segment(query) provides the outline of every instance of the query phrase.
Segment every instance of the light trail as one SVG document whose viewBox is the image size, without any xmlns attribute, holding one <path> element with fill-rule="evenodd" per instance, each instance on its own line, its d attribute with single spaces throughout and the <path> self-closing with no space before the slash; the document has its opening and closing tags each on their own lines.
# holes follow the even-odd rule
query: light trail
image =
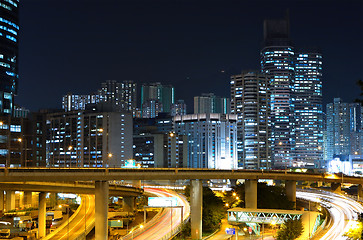
<svg viewBox="0 0 363 240">
<path fill-rule="evenodd" d="M 138 228 L 132 233 L 127 235 L 119 239 L 126 240 L 132 239 L 137 240 L 147 240 L 168 239 L 168 236 L 170 236 L 170 232 L 175 230 L 176 228 L 180 226 L 181 220 L 181 208 L 165 208 L 161 214 L 158 218 L 154 218 L 150 221 L 146 223 L 142 229 Z M 190 214 L 190 209 L 188 201 L 183 197 L 173 191 L 165 189 L 145 188 L 144 187 L 144 191 L 155 195 L 159 197 L 176 197 L 178 200 L 178 206 L 183 206 L 183 220 L 187 219 Z"/>
<path fill-rule="evenodd" d="M 331 225 L 329 229 L 319 240 L 344 240 L 347 238 L 342 235 L 348 231 L 351 225 L 351 221 L 354 221 L 358 219 L 358 213 L 363 212 L 363 208 L 361 204 L 350 198 L 343 195 L 332 193 L 331 192 L 314 190 L 314 191 L 296 191 L 296 197 L 309 201 L 319 203 L 329 211 L 332 221 Z"/>
</svg>

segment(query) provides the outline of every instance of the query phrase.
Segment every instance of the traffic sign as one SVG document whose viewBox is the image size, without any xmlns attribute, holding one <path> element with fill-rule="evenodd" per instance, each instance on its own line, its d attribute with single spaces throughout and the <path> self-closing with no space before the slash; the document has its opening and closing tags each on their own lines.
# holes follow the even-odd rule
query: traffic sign
<svg viewBox="0 0 363 240">
<path fill-rule="evenodd" d="M 235 235 L 235 228 L 226 228 L 225 232 L 227 233 L 225 234 L 234 235 Z"/>
<path fill-rule="evenodd" d="M 252 234 L 252 227 L 250 227 L 248 228 L 249 234 Z"/>
</svg>

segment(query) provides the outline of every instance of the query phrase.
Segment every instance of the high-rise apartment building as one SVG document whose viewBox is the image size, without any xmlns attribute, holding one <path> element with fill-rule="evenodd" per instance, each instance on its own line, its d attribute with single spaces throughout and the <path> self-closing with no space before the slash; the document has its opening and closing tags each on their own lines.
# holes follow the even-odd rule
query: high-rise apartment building
<svg viewBox="0 0 363 240">
<path fill-rule="evenodd" d="M 226 169 L 237 169 L 237 116 L 232 114 L 218 114 L 212 113 L 210 114 L 193 114 L 181 116 L 175 116 L 174 119 L 175 133 L 182 135 L 186 135 L 188 139 L 188 162 L 187 166 L 191 168 L 203 168 Z"/>
<path fill-rule="evenodd" d="M 0 113 L 7 114 L 12 114 L 14 106 L 14 95 L 17 94 L 18 76 L 18 45 L 19 23 L 18 15 L 19 7 L 19 0 L 0 0 Z"/>
<path fill-rule="evenodd" d="M 183 101 L 185 100 L 178 100 L 173 104 L 172 105 L 170 114 L 171 116 L 182 115 L 186 115 L 187 113 L 187 107 L 185 102 Z"/>
<path fill-rule="evenodd" d="M 322 168 L 323 152 L 323 120 L 322 97 L 322 55 L 317 51 L 304 51 L 304 53 L 297 53 L 295 59 L 295 70 L 294 93 L 294 102 L 295 136 L 295 156 L 294 165 L 297 166 Z"/>
<path fill-rule="evenodd" d="M 137 105 L 137 85 L 132 81 L 126 81 L 118 82 L 114 80 L 108 80 L 101 84 L 101 88 L 96 93 L 85 95 L 77 95 L 70 93 L 62 97 L 62 108 L 66 111 L 72 111 L 85 110 L 87 104 L 106 103 L 112 105 L 115 110 L 120 111 L 124 111 L 135 112 Z"/>
<path fill-rule="evenodd" d="M 179 135 L 173 132 L 168 133 L 146 133 L 134 136 L 133 142 L 134 159 L 144 168 L 150 168 L 154 167 L 161 168 L 166 168 L 187 167 L 187 137 L 184 135 Z"/>
<path fill-rule="evenodd" d="M 111 166 L 119 167 L 124 166 L 125 160 L 131 159 L 133 155 L 132 148 L 132 113 L 124 112 L 83 111 L 82 111 L 72 112 L 53 113 L 47 115 L 47 125 L 48 137 L 46 141 L 47 153 L 47 166 L 58 167 L 100 167 Z"/>
<path fill-rule="evenodd" d="M 158 100 L 152 99 L 149 100 L 144 102 L 142 106 L 142 117 L 145 118 L 154 118 L 158 116 L 159 114 L 159 113 L 163 112 L 163 107 L 162 103 Z"/>
<path fill-rule="evenodd" d="M 327 129 L 327 160 L 332 160 L 335 155 L 347 155 L 351 154 L 350 143 L 350 138 L 351 128 L 350 123 L 352 119 L 350 119 L 350 111 L 348 103 L 343 103 L 340 98 L 334 98 L 334 102 L 327 104 L 327 117 L 326 121 Z"/>
<path fill-rule="evenodd" d="M 289 21 L 287 18 L 282 20 L 265 20 L 264 25 L 264 46 L 261 51 L 261 70 L 267 77 L 270 83 L 271 125 L 272 155 L 272 161 L 275 168 L 285 168 L 293 166 L 295 143 L 294 120 L 293 90 L 295 74 L 294 71 L 294 49 L 290 40 Z"/>
<path fill-rule="evenodd" d="M 271 169 L 271 163 L 270 120 L 269 85 L 269 82 L 265 74 L 254 72 L 244 72 L 239 75 L 235 75 L 231 77 L 231 113 L 237 115 L 237 130 L 238 166 L 244 169 Z"/>
<path fill-rule="evenodd" d="M 96 104 L 100 102 L 100 98 L 98 94 L 80 95 L 76 95 L 71 93 L 67 93 L 69 94 L 63 96 L 62 99 L 62 109 L 64 109 L 66 111 L 70 111 L 85 110 L 87 104 Z"/>
<path fill-rule="evenodd" d="M 216 96 L 212 93 L 203 93 L 202 96 L 195 96 L 194 99 L 194 114 L 205 113 L 214 113 L 229 114 L 230 112 L 230 99 Z"/>
<path fill-rule="evenodd" d="M 141 87 L 141 108 L 143 108 L 143 104 L 151 100 L 157 100 L 162 104 L 164 113 L 165 112 L 170 112 L 172 104 L 175 102 L 174 87 L 170 85 L 163 85 L 159 82 L 155 82 L 157 83 L 144 83 Z"/>
</svg>

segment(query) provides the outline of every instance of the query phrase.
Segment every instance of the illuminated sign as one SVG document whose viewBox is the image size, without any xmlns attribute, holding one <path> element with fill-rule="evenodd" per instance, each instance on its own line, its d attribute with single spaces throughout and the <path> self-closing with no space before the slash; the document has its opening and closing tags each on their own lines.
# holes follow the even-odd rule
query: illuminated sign
<svg viewBox="0 0 363 240">
<path fill-rule="evenodd" d="M 151 207 L 173 207 L 178 206 L 177 198 L 175 197 L 149 197 L 148 200 L 148 206 Z"/>
</svg>

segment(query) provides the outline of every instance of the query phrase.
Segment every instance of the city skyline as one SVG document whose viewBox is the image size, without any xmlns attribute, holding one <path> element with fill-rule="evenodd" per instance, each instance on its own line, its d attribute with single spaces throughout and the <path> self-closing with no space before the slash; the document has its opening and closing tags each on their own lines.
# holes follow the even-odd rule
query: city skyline
<svg viewBox="0 0 363 240">
<path fill-rule="evenodd" d="M 107 1 L 103 4 L 98 1 L 87 2 L 87 6 L 81 1 L 48 2 L 44 1 L 23 1 L 20 8 L 19 91 L 15 103 L 33 110 L 40 108 L 60 108 L 62 96 L 70 92 L 77 94 L 87 94 L 97 89 L 100 83 L 109 80 L 134 80 L 140 87 L 143 82 L 160 82 L 164 84 L 171 84 L 175 87 L 176 99 L 184 99 L 191 110 L 193 97 L 205 92 L 211 92 L 223 97 L 229 97 L 229 77 L 248 69 L 259 69 L 259 52 L 263 38 L 263 19 L 284 17 L 286 9 L 290 9 L 291 35 L 293 42 L 300 46 L 317 46 L 322 50 L 324 58 L 323 75 L 323 106 L 332 101 L 334 97 L 340 97 L 349 103 L 359 96 L 359 91 L 354 82 L 362 77 L 362 62 L 360 41 L 362 37 L 359 29 L 361 19 L 353 17 L 359 15 L 362 3 L 358 1 L 350 1 L 342 3 L 334 1 L 327 4 L 321 1 L 299 1 L 295 3 L 278 2 L 270 3 L 266 1 L 238 3 L 176 1 L 171 2 L 155 1 L 151 4 L 144 1 L 128 2 Z M 107 15 L 104 11 L 107 7 L 111 8 Z M 238 9 L 242 9 L 238 15 Z"/>
</svg>

